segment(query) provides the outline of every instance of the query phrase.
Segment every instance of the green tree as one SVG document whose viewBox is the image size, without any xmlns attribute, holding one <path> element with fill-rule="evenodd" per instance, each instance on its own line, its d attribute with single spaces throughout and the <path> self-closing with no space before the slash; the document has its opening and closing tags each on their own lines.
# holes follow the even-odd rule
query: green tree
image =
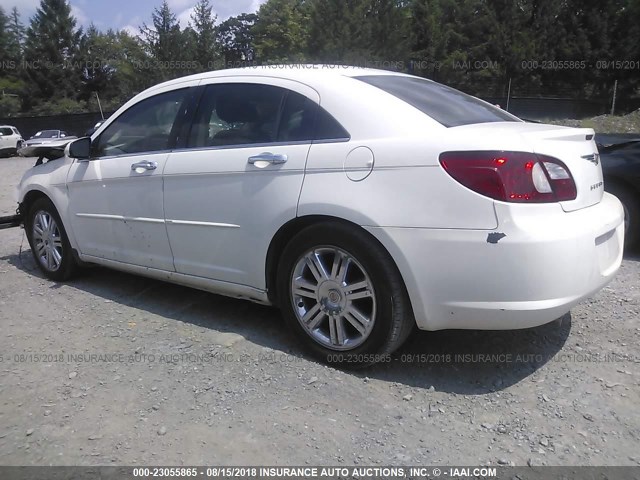
<svg viewBox="0 0 640 480">
<path fill-rule="evenodd" d="M 410 6 L 410 17 L 409 30 L 412 34 L 411 41 L 411 58 L 415 63 L 416 67 L 410 67 L 413 73 L 426 76 L 434 79 L 438 79 L 441 63 L 445 57 L 444 29 L 442 23 L 443 15 L 439 0 L 414 0 Z"/>
<path fill-rule="evenodd" d="M 253 28 L 256 59 L 261 62 L 272 63 L 302 62 L 305 58 L 309 33 L 307 26 L 309 20 L 308 3 L 304 0 L 269 0 L 260 7 L 257 20 Z"/>
<path fill-rule="evenodd" d="M 619 17 L 612 34 L 612 38 L 618 40 L 613 43 L 610 55 L 613 58 L 623 61 L 639 61 L 640 57 L 640 0 L 627 0 L 622 6 L 619 13 Z M 637 69 L 621 69 L 616 72 L 614 79 L 620 82 L 618 93 L 621 98 L 628 98 L 632 96 L 640 97 L 640 76 Z M 619 40 L 624 38 L 624 42 Z"/>
<path fill-rule="evenodd" d="M 367 15 L 367 21 L 370 25 L 370 39 L 372 49 L 377 59 L 385 62 L 403 64 L 408 60 L 411 45 L 410 14 L 409 2 L 405 0 L 372 0 Z"/>
<path fill-rule="evenodd" d="M 112 97 L 117 96 L 119 79 L 118 75 L 119 51 L 119 44 L 117 36 L 112 30 L 102 33 L 92 23 L 80 40 L 78 62 L 81 70 L 82 90 L 80 97 L 86 100 L 92 97 L 95 91 L 103 97 Z"/>
<path fill-rule="evenodd" d="M 225 66 L 238 66 L 254 62 L 255 54 L 253 27 L 257 20 L 257 14 L 242 14 L 234 17 L 231 17 L 219 25 L 217 31 L 218 41 L 222 49 Z"/>
<path fill-rule="evenodd" d="M 146 65 L 149 59 L 140 40 L 123 30 L 116 34 L 117 44 L 117 73 L 119 91 L 118 96 L 113 100 L 123 102 L 132 96 L 153 85 L 155 81 L 149 77 Z"/>
<path fill-rule="evenodd" d="M 0 58 L 4 60 L 8 58 L 9 54 L 9 33 L 8 35 L 9 17 L 5 13 L 4 9 L 0 5 Z"/>
<path fill-rule="evenodd" d="M 221 54 L 217 39 L 216 26 L 217 15 L 212 12 L 212 7 L 209 0 L 201 0 L 195 5 L 194 10 L 191 16 L 191 26 L 193 31 L 195 47 L 195 59 L 200 66 L 201 71 L 213 70 L 216 64 L 220 62 L 221 58 Z"/>
<path fill-rule="evenodd" d="M 80 76 L 78 70 L 74 68 L 73 61 L 76 56 L 81 32 L 76 29 L 76 20 L 71 14 L 70 5 L 64 0 L 41 0 L 40 4 L 34 15 L 26 32 L 24 55 L 26 66 L 24 70 L 25 92 L 23 99 L 28 105 L 52 99 L 54 97 L 67 97 L 72 98 L 78 90 Z"/>
<path fill-rule="evenodd" d="M 331 63 L 339 63 L 362 64 L 373 57 L 374 51 L 371 42 L 371 31 L 367 16 L 370 9 L 370 0 L 314 0 L 310 6 L 310 18 L 309 22 L 310 36 L 308 44 L 310 57 L 315 61 Z"/>
<path fill-rule="evenodd" d="M 153 68 L 150 69 L 150 76 L 157 81 L 166 80 L 182 76 L 185 72 L 184 63 L 188 60 L 185 56 L 185 38 L 175 15 L 170 8 L 166 0 L 164 0 L 160 8 L 155 8 L 152 14 L 152 28 L 144 24 L 140 29 L 145 48 L 152 60 Z"/>
<path fill-rule="evenodd" d="M 8 39 L 8 54 L 10 58 L 17 60 L 22 59 L 22 54 L 24 42 L 25 29 L 20 20 L 20 15 L 17 7 L 13 7 L 9 19 L 7 27 Z"/>
</svg>

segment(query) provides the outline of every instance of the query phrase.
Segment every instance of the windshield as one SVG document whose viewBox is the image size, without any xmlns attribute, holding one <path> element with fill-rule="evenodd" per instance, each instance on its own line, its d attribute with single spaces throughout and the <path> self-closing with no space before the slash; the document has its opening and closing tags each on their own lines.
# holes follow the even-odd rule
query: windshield
<svg viewBox="0 0 640 480">
<path fill-rule="evenodd" d="M 369 84 L 395 96 L 418 109 L 446 127 L 452 127 L 471 124 L 494 122 L 515 122 L 521 120 L 501 109 L 460 91 L 432 81 L 416 77 L 408 77 L 392 75 L 373 75 L 371 76 L 359 76 L 354 78 Z"/>
<path fill-rule="evenodd" d="M 41 131 L 36 133 L 34 136 L 36 138 L 57 138 L 58 136 L 58 132 L 60 131 L 54 130 L 44 130 L 46 131 Z"/>
</svg>

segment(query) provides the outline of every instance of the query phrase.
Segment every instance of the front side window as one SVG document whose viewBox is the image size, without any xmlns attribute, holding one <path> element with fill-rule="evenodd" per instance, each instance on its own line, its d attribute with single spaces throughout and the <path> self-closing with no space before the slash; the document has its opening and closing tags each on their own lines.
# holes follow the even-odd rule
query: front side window
<svg viewBox="0 0 640 480">
<path fill-rule="evenodd" d="M 316 103 L 301 94 L 275 86 L 256 84 L 220 84 L 208 86 L 202 96 L 194 121 L 189 140 L 189 148 L 196 148 L 226 146 L 239 146 L 257 144 L 307 142 L 315 140 L 346 139 L 350 136 L 333 118 Z"/>
<path fill-rule="evenodd" d="M 7 127 L 4 127 L 0 128 L 0 134 L 5 135 L 12 135 L 13 133 L 11 129 Z"/>
<path fill-rule="evenodd" d="M 127 110 L 108 126 L 96 141 L 93 150 L 93 157 L 123 155 L 162 151 L 170 149 L 175 122 L 186 98 L 188 89 L 179 89 L 151 97 L 141 101 Z"/>
<path fill-rule="evenodd" d="M 514 122 L 520 120 L 497 107 L 490 105 L 474 97 L 457 90 L 435 82 L 420 78 L 391 75 L 371 75 L 369 76 L 360 76 L 355 78 L 393 95 L 416 108 L 446 127 L 453 127 L 462 125 L 495 122 Z"/>
</svg>

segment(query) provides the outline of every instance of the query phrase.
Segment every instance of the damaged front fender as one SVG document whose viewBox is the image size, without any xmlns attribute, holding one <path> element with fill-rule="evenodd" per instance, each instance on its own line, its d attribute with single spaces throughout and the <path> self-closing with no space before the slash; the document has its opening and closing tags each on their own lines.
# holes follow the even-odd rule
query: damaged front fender
<svg viewBox="0 0 640 480">
<path fill-rule="evenodd" d="M 25 157 L 39 157 L 35 165 L 36 166 L 41 165 L 45 160 L 50 161 L 64 157 L 66 146 L 78 138 L 76 137 L 72 137 L 61 140 L 44 144 L 25 145 L 17 151 L 19 155 Z"/>
</svg>

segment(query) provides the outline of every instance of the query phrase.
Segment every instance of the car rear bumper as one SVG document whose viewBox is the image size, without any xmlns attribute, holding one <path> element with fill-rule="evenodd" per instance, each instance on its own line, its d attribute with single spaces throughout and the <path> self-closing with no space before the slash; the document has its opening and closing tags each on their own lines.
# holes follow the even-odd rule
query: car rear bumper
<svg viewBox="0 0 640 480">
<path fill-rule="evenodd" d="M 540 206 L 495 204 L 500 227 L 494 231 L 394 228 L 368 228 L 388 249 L 396 261 L 405 281 L 419 329 L 428 330 L 451 329 L 519 329 L 541 325 L 559 318 L 581 301 L 597 292 L 612 280 L 622 261 L 624 234 L 623 211 L 620 202 L 612 195 L 606 194 L 599 204 L 570 213 L 564 213 L 559 205 Z"/>
</svg>

